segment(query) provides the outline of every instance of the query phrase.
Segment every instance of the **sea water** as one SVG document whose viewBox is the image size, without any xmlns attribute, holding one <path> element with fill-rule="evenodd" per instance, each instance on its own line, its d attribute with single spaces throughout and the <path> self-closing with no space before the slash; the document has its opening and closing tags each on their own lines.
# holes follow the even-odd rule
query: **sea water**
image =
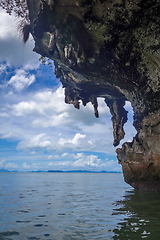
<svg viewBox="0 0 160 240">
<path fill-rule="evenodd" d="M 122 174 L 118 173 L 25 173 L 0 173 L 0 240 L 8 239 L 17 240 L 24 240 L 28 239 L 41 240 L 62 240 L 107 239 L 136 239 L 160 239 L 160 194 L 152 192 L 136 191 L 124 182 Z"/>
</svg>

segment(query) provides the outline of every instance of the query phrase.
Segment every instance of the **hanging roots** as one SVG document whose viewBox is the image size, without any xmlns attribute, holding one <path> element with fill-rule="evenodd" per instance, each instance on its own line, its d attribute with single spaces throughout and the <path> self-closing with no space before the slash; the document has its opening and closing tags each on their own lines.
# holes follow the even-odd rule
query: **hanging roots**
<svg viewBox="0 0 160 240">
<path fill-rule="evenodd" d="M 22 35 L 23 41 L 25 44 L 29 38 L 30 30 L 30 24 L 26 23 L 27 22 L 23 20 L 19 22 L 18 27 L 18 32 L 19 30 L 21 37 Z"/>
<path fill-rule="evenodd" d="M 26 24 L 23 28 L 22 30 L 23 32 L 22 31 L 23 35 L 23 42 L 26 43 L 29 38 L 30 29 L 30 25 Z"/>
</svg>

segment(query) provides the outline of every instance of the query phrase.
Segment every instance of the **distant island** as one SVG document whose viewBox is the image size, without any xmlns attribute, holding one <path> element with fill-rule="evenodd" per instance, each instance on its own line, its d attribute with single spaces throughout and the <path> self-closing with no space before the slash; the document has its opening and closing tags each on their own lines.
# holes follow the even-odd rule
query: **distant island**
<svg viewBox="0 0 160 240">
<path fill-rule="evenodd" d="M 46 171 L 40 170 L 36 170 L 38 171 L 28 171 L 26 172 L 39 173 L 44 173 L 42 172 L 51 173 L 121 173 L 123 172 L 111 171 L 104 171 L 106 170 L 101 171 L 97 171 L 83 170 L 69 170 L 65 171 L 59 170 L 50 170 Z M 12 170 L 14 171 L 9 171 L 5 169 L 0 169 L 0 173 L 3 172 L 21 172 L 23 171 Z"/>
<path fill-rule="evenodd" d="M 5 169 L 4 169 L 0 169 L 0 172 L 20 172 L 17 170 L 10 171 Z"/>
<path fill-rule="evenodd" d="M 9 171 L 4 169 L 0 169 L 0 172 L 9 172 Z"/>
<path fill-rule="evenodd" d="M 46 172 L 54 172 L 52 173 L 56 172 L 69 173 L 120 173 L 122 172 L 112 171 L 103 171 L 105 170 L 101 171 L 97 171 L 83 170 L 70 170 L 66 171 L 58 170 L 49 170 Z"/>
</svg>

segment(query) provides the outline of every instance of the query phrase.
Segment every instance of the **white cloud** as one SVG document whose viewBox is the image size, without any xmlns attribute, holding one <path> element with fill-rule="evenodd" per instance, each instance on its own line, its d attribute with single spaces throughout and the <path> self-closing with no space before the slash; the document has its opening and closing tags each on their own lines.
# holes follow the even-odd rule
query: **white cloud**
<svg viewBox="0 0 160 240">
<path fill-rule="evenodd" d="M 30 158 L 34 161 L 41 159 L 40 165 L 29 164 L 30 168 L 46 168 L 47 164 L 42 165 L 42 158 L 51 163 L 51 166 L 57 168 L 90 168 L 112 170 L 117 168 L 117 163 L 114 161 L 102 161 L 98 155 L 98 152 L 106 153 L 109 155 L 115 156 L 115 149 L 113 146 L 113 138 L 111 116 L 107 107 L 103 99 L 98 99 L 99 104 L 100 118 L 98 119 L 94 117 L 93 106 L 89 103 L 86 107 L 81 106 L 80 110 L 75 109 L 72 105 L 68 105 L 64 103 L 64 92 L 61 86 L 57 90 L 51 89 L 44 89 L 38 92 L 31 92 L 27 91 L 24 95 L 22 92 L 11 91 L 7 94 L 3 93 L 0 97 L 0 110 L 1 114 L 0 123 L 0 137 L 2 138 L 19 141 L 17 146 L 17 150 L 26 152 L 26 149 L 31 156 L 25 160 L 27 165 Z M 131 126 L 131 122 L 130 119 L 126 129 L 129 133 L 129 138 L 125 141 L 132 139 L 133 133 Z M 27 70 L 22 69 L 17 73 L 20 75 L 25 75 L 26 79 L 29 75 Z M 87 156 L 79 151 L 88 152 L 92 152 L 92 156 Z M 127 110 L 132 108 L 127 102 Z M 46 154 L 42 154 L 44 150 Z M 77 155 L 73 153 L 78 152 Z"/>
<path fill-rule="evenodd" d="M 0 163 L 0 168 L 4 168 L 5 164 L 5 160 L 2 160 Z"/>
<path fill-rule="evenodd" d="M 30 168 L 30 164 L 29 166 L 25 161 L 22 165 L 23 168 L 28 169 Z"/>
<path fill-rule="evenodd" d="M 2 64 L 1 62 L 0 67 L 0 73 L 4 72 L 5 70 L 6 72 L 7 66 L 6 64 Z"/>
<path fill-rule="evenodd" d="M 76 133 L 73 139 L 69 139 L 67 140 L 63 138 L 60 139 L 59 142 L 60 145 L 64 145 L 69 143 L 70 144 L 77 145 L 81 142 L 79 141 L 87 136 L 79 133 Z"/>
<path fill-rule="evenodd" d="M 63 153 L 61 156 L 62 158 L 68 156 L 68 153 Z"/>
<path fill-rule="evenodd" d="M 57 155 L 50 155 L 49 154 L 48 159 L 59 159 L 59 156 Z"/>
<path fill-rule="evenodd" d="M 17 169 L 18 167 L 18 165 L 13 162 L 9 162 L 5 165 L 5 169 L 9 170 L 8 169 L 10 170 L 11 169 Z"/>
<path fill-rule="evenodd" d="M 103 152 L 108 154 L 115 155 L 115 148 L 114 148 L 112 143 L 112 139 L 109 139 L 109 141 L 107 135 L 106 138 L 108 139 L 105 139 L 101 138 L 97 140 L 98 136 L 94 135 L 94 139 L 92 134 L 92 143 L 89 141 L 87 140 L 91 138 L 90 134 L 86 134 L 89 136 L 87 136 L 83 134 L 80 135 L 82 137 L 79 137 L 79 134 L 81 133 L 76 133 L 74 137 L 71 139 L 60 138 L 56 146 L 56 148 L 62 151 L 68 151 L 66 150 L 75 151 L 82 151 Z M 76 142 L 75 140 L 76 138 Z"/>
<path fill-rule="evenodd" d="M 98 156 L 92 155 L 88 156 L 82 157 L 81 158 L 74 162 L 74 166 L 77 167 L 83 167 L 81 168 L 88 167 L 100 167 L 101 163 L 101 159 L 98 158 Z"/>
<path fill-rule="evenodd" d="M 83 155 L 85 156 L 83 156 L 79 159 L 73 163 L 74 166 L 78 168 L 87 169 L 89 167 L 90 169 L 90 167 L 95 169 L 102 170 L 102 169 L 108 171 L 121 171 L 121 167 L 116 161 L 112 160 L 110 160 L 106 159 L 106 161 L 102 161 L 97 155 L 92 155 L 94 154 L 87 156 Z"/>
<path fill-rule="evenodd" d="M 24 116 L 32 114 L 37 114 L 44 115 L 45 112 L 46 114 L 45 122 L 43 118 L 33 120 L 33 125 L 35 126 L 44 127 L 55 126 L 60 124 L 60 121 L 62 124 L 62 119 L 67 120 L 65 119 L 66 115 L 68 118 L 68 113 L 64 111 L 66 111 L 68 107 L 64 102 L 64 97 L 62 87 L 60 87 L 54 92 L 46 89 L 42 92 L 36 93 L 31 99 L 33 100 L 27 101 L 22 101 L 17 104 L 14 104 L 12 107 L 15 114 L 15 115 L 20 116 Z"/>
<path fill-rule="evenodd" d="M 7 85 L 11 85 L 18 91 L 20 91 L 27 87 L 29 87 L 34 81 L 35 83 L 35 76 L 33 75 L 28 74 L 24 69 L 19 69 L 18 71 L 17 69 L 16 75 L 12 76 L 10 80 L 8 81 Z"/>
<path fill-rule="evenodd" d="M 10 170 L 18 168 L 18 165 L 13 162 L 7 162 L 3 159 L 0 163 L 0 168 L 4 168 L 5 169 Z"/>
<path fill-rule="evenodd" d="M 34 115 L 44 115 L 44 113 L 42 107 L 37 103 L 32 101 L 30 102 L 23 102 L 25 101 L 21 102 L 17 104 L 15 104 L 12 106 L 13 110 L 13 114 L 17 116 L 21 116 Z"/>
<path fill-rule="evenodd" d="M 94 126 L 95 129 L 95 125 L 98 122 L 104 125 L 105 123 L 101 117 L 98 121 L 94 116 L 93 112 L 93 108 L 90 103 L 85 107 L 82 106 L 79 111 L 72 106 L 64 103 L 64 91 L 61 86 L 54 92 L 49 89 L 38 93 L 37 93 L 32 97 L 30 97 L 30 101 L 22 101 L 12 106 L 13 110 L 13 113 L 17 116 L 38 115 L 42 116 L 33 119 L 32 126 L 36 128 L 46 128 L 60 126 L 65 126 L 69 128 L 76 128 L 76 130 L 86 126 Z M 107 109 L 103 110 L 103 114 L 108 114 L 107 105 L 102 106 Z M 101 131 L 104 132 L 104 129 Z"/>
<path fill-rule="evenodd" d="M 66 112 L 62 113 L 61 113 L 57 115 L 55 114 L 51 116 L 46 117 L 45 120 L 42 118 L 38 118 L 33 121 L 33 126 L 37 128 L 43 127 L 44 128 L 52 127 L 57 126 L 63 125 L 63 124 L 67 125 L 65 124 L 70 124 L 69 114 Z M 53 112 L 53 109 L 52 110 Z"/>
<path fill-rule="evenodd" d="M 1 15 L 0 22 L 0 62 L 2 62 L 6 61 L 9 65 L 17 67 L 21 67 L 22 66 L 26 69 L 33 69 L 38 67 L 40 63 L 38 59 L 39 59 L 39 55 L 32 51 L 34 47 L 34 42 L 30 36 L 30 38 L 26 44 L 24 45 L 18 31 L 18 24 L 20 19 L 14 19 L 16 18 L 12 15 L 7 14 L 5 10 L 4 9 L 0 9 L 0 17 Z"/>
<path fill-rule="evenodd" d="M 80 158 L 85 157 L 84 153 L 78 153 L 75 155 L 75 159 L 79 159 Z"/>
<path fill-rule="evenodd" d="M 97 171 L 103 171 L 101 170 L 110 171 L 120 171 L 121 173 L 121 165 L 118 164 L 117 161 L 112 160 L 108 160 L 108 158 L 104 160 L 103 160 L 97 156 L 99 155 L 90 154 L 92 155 L 87 155 L 83 153 L 72 154 L 68 153 L 64 153 L 63 155 L 62 153 L 62 158 L 60 157 L 51 162 L 48 163 L 47 166 L 48 169 L 52 168 L 57 169 L 64 169 L 65 166 L 65 170 L 72 169 L 72 170 L 77 169 L 85 169 Z"/>
<path fill-rule="evenodd" d="M 0 117 L 9 117 L 9 114 L 5 112 L 1 112 L 3 113 L 0 113 Z"/>
<path fill-rule="evenodd" d="M 79 133 L 76 133 L 76 134 L 72 140 L 71 143 L 75 145 L 78 145 L 81 138 L 82 139 L 83 139 L 87 136 Z"/>
<path fill-rule="evenodd" d="M 75 109 L 72 105 L 68 105 L 64 103 L 64 95 L 62 87 L 60 87 L 55 91 L 49 89 L 45 89 L 40 92 L 21 95 L 12 94 L 12 98 L 13 103 L 8 104 L 11 98 L 11 96 L 7 95 L 3 97 L 3 101 L 5 98 L 6 104 L 2 104 L 1 112 L 4 112 L 10 116 L 7 120 L 3 118 L 0 119 L 1 128 L 0 129 L 1 138 L 15 138 L 20 141 L 16 149 L 32 149 L 34 152 L 34 148 L 49 149 L 61 152 L 76 151 L 81 151 L 104 152 L 108 154 L 115 155 L 115 149 L 113 146 L 113 138 L 111 116 L 109 115 L 107 106 L 103 103 L 103 99 L 101 100 L 102 110 L 103 110 L 99 119 L 94 116 L 92 107 L 89 103 L 86 107 L 83 107 L 79 110 Z M 35 140 L 35 136 L 41 136 L 42 131 L 45 135 L 42 139 L 36 142 Z M 132 139 L 131 135 L 126 140 Z"/>
<path fill-rule="evenodd" d="M 20 137 L 19 136 L 19 134 L 15 132 L 9 131 L 11 132 L 8 132 L 4 134 L 2 134 L 0 138 L 3 139 L 16 138 Z"/>
<path fill-rule="evenodd" d="M 107 105 L 104 100 L 106 99 L 102 98 L 97 98 L 98 104 L 98 109 L 100 116 L 104 114 L 106 114 L 110 115 L 110 111 Z"/>
<path fill-rule="evenodd" d="M 108 161 L 108 159 L 106 159 L 106 163 L 103 163 L 102 166 L 104 168 L 108 171 L 114 171 L 121 172 L 122 170 L 122 169 L 121 165 L 116 162 L 113 160 Z"/>
<path fill-rule="evenodd" d="M 25 149 L 40 148 L 51 148 L 51 143 L 48 139 L 48 138 L 45 133 L 42 133 L 40 134 L 32 137 L 28 140 L 19 142 L 17 148 L 17 149 L 21 150 L 19 149 Z"/>
<path fill-rule="evenodd" d="M 79 153 L 75 154 L 71 153 L 63 153 L 60 157 L 60 159 L 64 158 L 72 160 L 78 159 L 84 156 L 84 153 Z"/>
<path fill-rule="evenodd" d="M 0 138 L 13 140 L 19 141 L 17 148 L 21 154 L 14 155 L 9 157 L 9 163 L 1 159 L 0 166 L 5 167 L 7 163 L 11 168 L 15 166 L 14 159 L 16 155 L 17 163 L 22 157 L 24 164 L 19 165 L 25 169 L 48 167 L 45 161 L 41 164 L 44 158 L 49 162 L 50 166 L 58 168 L 60 167 L 65 168 L 103 168 L 110 167 L 115 168 L 116 165 L 114 161 L 102 161 L 96 152 L 100 152 L 115 155 L 115 149 L 112 145 L 113 140 L 112 133 L 111 115 L 107 106 L 102 98 L 98 99 L 100 119 L 95 118 L 92 104 L 89 102 L 85 108 L 81 103 L 80 111 L 76 109 L 71 105 L 64 103 L 64 91 L 61 86 L 57 90 L 44 88 L 40 91 L 36 91 L 29 87 L 35 80 L 35 75 L 31 74 L 29 70 L 37 68 L 40 64 L 38 55 L 31 50 L 34 48 L 34 40 L 30 37 L 29 41 L 24 45 L 17 31 L 17 26 L 18 22 L 13 17 L 6 14 L 4 10 L 0 9 L 0 62 L 4 62 L 0 66 L 0 72 L 6 71 L 8 67 L 17 67 L 18 69 L 8 82 L 8 87 L 0 94 Z M 7 86 L 4 79 L 0 88 Z M 90 156 L 79 151 L 92 152 Z M 22 90 L 27 88 L 24 95 Z M 30 89 L 34 90 L 35 92 L 29 92 Z M 129 133 L 130 130 L 131 123 L 128 128 Z M 32 164 L 28 163 L 32 158 Z M 131 140 L 132 132 L 129 137 Z M 37 72 L 37 78 L 40 77 Z M 10 92 L 6 94 L 7 89 Z M 27 155 L 25 150 L 29 151 Z M 9 72 L 8 76 L 13 73 Z M 127 102 L 127 107 L 130 107 Z"/>
<path fill-rule="evenodd" d="M 126 101 L 125 104 L 125 109 L 129 111 L 132 109 L 131 103 L 128 101 Z"/>
<path fill-rule="evenodd" d="M 1 9 L 0 10 L 0 16 L 1 14 L 0 23 L 1 27 L 0 28 L 0 39 L 4 39 L 9 38 L 15 35 L 15 32 L 17 32 L 17 28 L 15 22 L 16 24 L 15 19 L 16 18 L 12 15 L 7 14 L 5 10 Z"/>
</svg>

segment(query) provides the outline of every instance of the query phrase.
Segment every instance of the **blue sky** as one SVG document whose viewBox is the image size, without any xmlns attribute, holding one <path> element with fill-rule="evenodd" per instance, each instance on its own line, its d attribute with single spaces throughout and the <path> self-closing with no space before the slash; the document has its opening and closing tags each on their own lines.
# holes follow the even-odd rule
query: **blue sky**
<svg viewBox="0 0 160 240">
<path fill-rule="evenodd" d="M 41 56 L 32 51 L 34 47 L 34 42 L 32 36 L 24 46 L 17 30 L 17 21 L 14 17 L 6 14 L 4 10 L 0 9 L 0 109 L 0 168 L 4 168 L 11 171 L 16 170 L 22 171 L 45 170 L 67 170 L 80 169 L 100 171 L 104 170 L 109 171 L 121 171 L 121 167 L 117 162 L 115 151 L 113 143 L 111 116 L 108 108 L 104 102 L 104 99 L 98 99 L 100 119 L 95 118 L 93 108 L 90 103 L 85 107 L 81 106 L 79 111 L 72 106 L 64 103 L 64 90 L 51 69 L 47 66 L 42 65 L 38 58 Z M 127 101 L 126 108 L 129 112 L 129 120 L 125 127 L 126 133 L 125 139 L 121 143 L 125 141 L 131 141 L 136 132 L 132 125 L 132 110 L 130 105 Z"/>
</svg>

